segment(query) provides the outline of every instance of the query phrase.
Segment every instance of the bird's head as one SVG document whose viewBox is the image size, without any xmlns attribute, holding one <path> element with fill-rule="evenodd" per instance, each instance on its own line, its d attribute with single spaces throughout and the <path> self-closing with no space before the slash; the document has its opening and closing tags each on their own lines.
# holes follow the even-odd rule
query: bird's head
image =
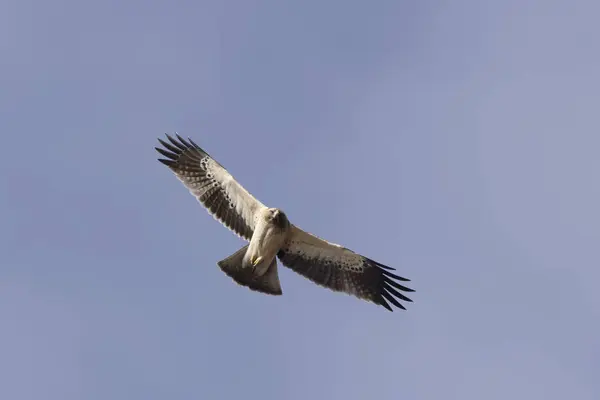
<svg viewBox="0 0 600 400">
<path fill-rule="evenodd" d="M 269 220 L 275 224 L 278 228 L 285 229 L 289 226 L 289 222 L 284 212 L 276 208 L 270 208 L 269 211 Z"/>
</svg>

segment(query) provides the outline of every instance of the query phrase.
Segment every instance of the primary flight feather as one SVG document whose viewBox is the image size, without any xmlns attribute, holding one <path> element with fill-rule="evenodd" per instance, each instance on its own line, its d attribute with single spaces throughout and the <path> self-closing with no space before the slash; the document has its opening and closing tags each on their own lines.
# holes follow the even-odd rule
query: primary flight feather
<svg viewBox="0 0 600 400">
<path fill-rule="evenodd" d="M 347 293 L 382 306 L 391 311 L 390 303 L 398 308 L 405 309 L 400 301 L 411 302 L 402 292 L 415 292 L 398 281 L 410 281 L 389 271 L 395 270 L 336 244 L 326 241 L 302 230 L 289 222 L 284 212 L 279 209 L 267 207 L 241 186 L 227 170 L 192 140 L 166 135 L 168 141 L 158 139 L 162 147 L 155 148 L 164 158 L 159 158 L 160 162 L 167 166 L 209 212 L 213 216 L 240 237 L 250 242 L 228 257 L 217 263 L 221 270 L 239 284 L 259 292 L 275 295 L 282 294 L 277 268 L 277 258 L 285 266 L 315 283 L 335 291 Z"/>
</svg>

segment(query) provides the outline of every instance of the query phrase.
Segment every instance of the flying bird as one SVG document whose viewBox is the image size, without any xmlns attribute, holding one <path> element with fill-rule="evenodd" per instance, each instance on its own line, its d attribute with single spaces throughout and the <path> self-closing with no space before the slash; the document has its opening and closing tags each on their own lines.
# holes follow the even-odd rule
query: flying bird
<svg viewBox="0 0 600 400">
<path fill-rule="evenodd" d="M 337 292 L 343 292 L 384 307 L 393 312 L 391 305 L 406 310 L 400 301 L 413 302 L 401 292 L 415 292 L 397 281 L 411 281 L 389 271 L 395 270 L 340 245 L 326 241 L 299 228 L 290 222 L 282 210 L 266 206 L 253 196 L 219 163 L 191 139 L 186 140 L 177 134 L 176 139 L 167 134 L 168 141 L 157 139 L 163 147 L 154 147 L 163 157 L 157 160 L 167 166 L 212 216 L 248 243 L 231 255 L 216 263 L 220 269 L 237 283 L 254 291 L 272 295 L 283 295 L 278 275 L 277 258 L 285 266 L 315 283 Z"/>
</svg>

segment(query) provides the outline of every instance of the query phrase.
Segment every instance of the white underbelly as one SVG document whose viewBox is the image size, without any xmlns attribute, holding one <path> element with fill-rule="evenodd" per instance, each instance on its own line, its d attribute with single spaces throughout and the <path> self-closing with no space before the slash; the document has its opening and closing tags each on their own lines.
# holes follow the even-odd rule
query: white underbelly
<svg viewBox="0 0 600 400">
<path fill-rule="evenodd" d="M 250 257 L 256 258 L 258 257 L 262 257 L 264 261 L 270 263 L 277 253 L 285 241 L 285 234 L 278 228 L 267 224 L 266 226 L 262 227 L 255 231 L 250 241 L 248 253 Z"/>
</svg>

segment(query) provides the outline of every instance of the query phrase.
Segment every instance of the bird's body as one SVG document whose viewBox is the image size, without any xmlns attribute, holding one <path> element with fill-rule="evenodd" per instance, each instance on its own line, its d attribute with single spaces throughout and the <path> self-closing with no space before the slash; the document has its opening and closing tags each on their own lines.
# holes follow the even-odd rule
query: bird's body
<svg viewBox="0 0 600 400">
<path fill-rule="evenodd" d="M 398 300 L 413 301 L 398 291 L 414 292 L 395 281 L 410 281 L 390 272 L 391 268 L 360 255 L 342 246 L 328 242 L 300 229 L 291 223 L 284 212 L 276 208 L 268 208 L 249 193 L 215 160 L 189 138 L 188 142 L 177 135 L 177 140 L 167 135 L 169 143 L 159 139 L 164 148 L 155 149 L 168 159 L 158 159 L 170 168 L 188 189 L 212 215 L 239 236 L 249 243 L 228 257 L 216 263 L 221 270 L 239 284 L 259 292 L 274 295 L 282 294 L 277 268 L 277 258 L 284 265 L 314 282 L 335 291 L 341 291 L 383 306 L 391 311 L 390 303 L 404 309 Z"/>
<path fill-rule="evenodd" d="M 261 292 L 275 295 L 282 294 L 280 283 L 278 279 L 276 257 L 289 235 L 290 225 L 284 213 L 279 210 L 266 208 L 257 213 L 256 227 L 250 239 L 249 243 L 233 255 L 217 263 L 221 269 L 239 283 Z"/>
<path fill-rule="evenodd" d="M 290 231 L 290 226 L 286 216 L 281 210 L 275 209 L 266 209 L 258 213 L 259 222 L 256 224 L 256 228 L 251 238 L 246 256 L 244 259 L 244 266 L 255 266 L 257 275 L 263 275 L 266 271 L 264 267 L 260 268 L 259 266 L 269 265 L 275 258 L 280 249 L 283 245 Z"/>
</svg>

